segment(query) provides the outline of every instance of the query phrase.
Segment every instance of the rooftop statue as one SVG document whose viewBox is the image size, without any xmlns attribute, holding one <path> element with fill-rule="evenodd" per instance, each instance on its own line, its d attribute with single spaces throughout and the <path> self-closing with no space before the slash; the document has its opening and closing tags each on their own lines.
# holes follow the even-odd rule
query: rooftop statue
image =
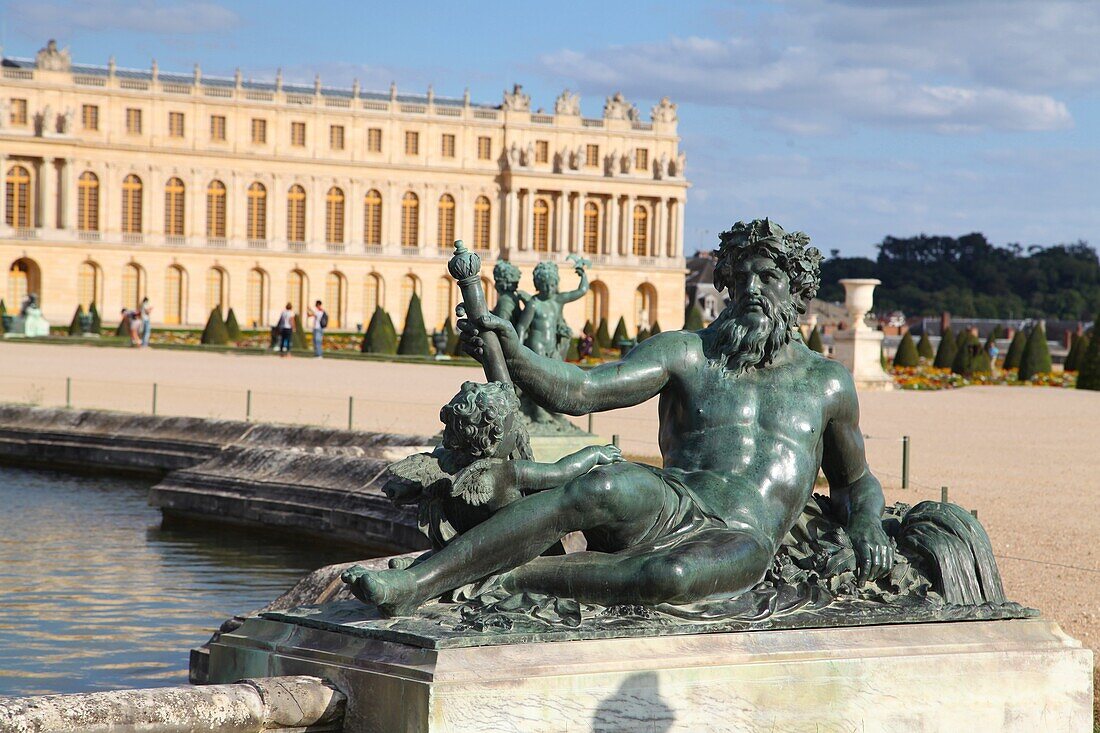
<svg viewBox="0 0 1100 733">
<path fill-rule="evenodd" d="M 696 623 L 736 618 L 749 625 L 796 610 L 820 619 L 822 613 L 867 620 L 900 613 L 940 619 L 1022 613 L 1016 604 L 1006 604 L 988 538 L 975 519 L 957 506 L 932 502 L 886 509 L 881 485 L 867 466 L 853 379 L 843 366 L 808 349 L 799 336 L 798 319 L 818 290 L 820 254 L 806 236 L 765 219 L 736 224 L 720 237 L 714 284 L 730 290 L 730 303 L 710 326 L 699 331 L 666 331 L 639 344 L 621 361 L 585 370 L 560 360 L 550 331 L 524 341 L 510 321 L 487 312 L 477 299 L 459 324 L 464 349 L 483 363 L 491 380 L 511 382 L 545 409 L 575 415 L 633 406 L 657 396 L 662 468 L 628 461 L 602 448 L 567 457 L 564 465 L 514 461 L 513 406 L 498 405 L 489 465 L 470 471 L 482 457 L 470 455 L 450 465 L 437 454 L 432 471 L 397 464 L 385 489 L 400 501 L 420 500 L 423 518 L 439 492 L 481 512 L 449 533 L 434 532 L 432 552 L 388 570 L 351 569 L 344 576 L 356 596 L 390 617 L 417 615 L 419 606 L 441 597 L 464 604 L 454 629 L 513 629 L 512 623 L 582 625 L 582 608 L 595 609 L 592 623 L 616 624 L 623 615 L 655 624 L 668 615 Z M 584 533 L 587 551 L 561 555 L 558 542 L 571 532 Z M 812 493 L 820 468 L 829 483 L 829 498 Z M 475 403 L 496 386 L 463 386 Z M 557 315 L 548 283 L 541 300 Z M 451 505 L 441 515 L 462 515 Z"/>
</svg>

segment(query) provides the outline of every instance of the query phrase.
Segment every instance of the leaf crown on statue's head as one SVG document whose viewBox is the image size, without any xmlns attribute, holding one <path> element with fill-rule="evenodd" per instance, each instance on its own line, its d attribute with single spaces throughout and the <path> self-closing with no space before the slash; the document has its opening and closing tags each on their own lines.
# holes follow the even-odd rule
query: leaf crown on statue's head
<svg viewBox="0 0 1100 733">
<path fill-rule="evenodd" d="M 809 246 L 811 238 L 803 232 L 788 232 L 768 218 L 748 222 L 737 222 L 731 229 L 720 234 L 720 246 L 714 253 L 716 260 L 714 272 L 714 285 L 719 291 L 732 285 L 732 270 L 737 263 L 748 257 L 763 256 L 770 258 L 787 274 L 790 282 L 790 290 L 796 310 L 804 314 L 810 300 L 816 296 L 820 283 L 820 264 L 823 258 L 821 252 L 815 247 Z"/>
</svg>

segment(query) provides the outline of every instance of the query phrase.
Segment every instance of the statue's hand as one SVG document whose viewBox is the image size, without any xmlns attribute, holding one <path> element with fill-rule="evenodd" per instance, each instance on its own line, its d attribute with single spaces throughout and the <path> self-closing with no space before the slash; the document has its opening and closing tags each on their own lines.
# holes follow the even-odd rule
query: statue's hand
<svg viewBox="0 0 1100 733">
<path fill-rule="evenodd" d="M 614 445 L 605 445 L 601 446 L 592 446 L 587 449 L 591 451 L 596 455 L 597 461 L 597 465 L 606 465 L 623 461 L 623 457 L 620 448 Z"/>
<path fill-rule="evenodd" d="M 861 583 L 874 580 L 887 574 L 892 570 L 894 562 L 894 551 L 889 539 L 878 520 L 874 519 L 862 519 L 857 517 L 850 521 L 847 531 L 856 555 L 857 565 L 857 580 Z"/>
<path fill-rule="evenodd" d="M 481 362 L 484 354 L 484 342 L 482 338 L 482 332 L 492 332 L 496 334 L 505 358 L 511 358 L 517 353 L 520 343 L 516 330 L 510 322 L 491 314 L 486 314 L 477 319 L 476 323 L 469 318 L 462 318 L 457 321 L 460 341 L 464 352 Z"/>
<path fill-rule="evenodd" d="M 525 305 L 531 301 L 535 297 L 531 294 L 521 290 L 517 290 L 515 293 L 519 301 Z"/>
</svg>

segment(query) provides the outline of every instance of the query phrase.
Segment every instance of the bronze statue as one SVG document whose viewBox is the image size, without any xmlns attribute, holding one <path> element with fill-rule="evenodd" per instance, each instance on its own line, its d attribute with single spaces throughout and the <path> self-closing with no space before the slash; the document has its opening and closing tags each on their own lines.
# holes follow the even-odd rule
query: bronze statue
<svg viewBox="0 0 1100 733">
<path fill-rule="evenodd" d="M 515 326 L 518 341 L 536 354 L 561 360 L 567 351 L 572 334 L 563 316 L 563 306 L 584 296 L 588 292 L 589 284 L 583 263 L 575 263 L 574 270 L 581 280 L 576 289 L 564 293 L 558 292 L 559 276 L 557 264 L 544 260 L 536 265 L 533 272 L 536 294 L 532 297 L 525 299 L 523 312 Z"/>
</svg>

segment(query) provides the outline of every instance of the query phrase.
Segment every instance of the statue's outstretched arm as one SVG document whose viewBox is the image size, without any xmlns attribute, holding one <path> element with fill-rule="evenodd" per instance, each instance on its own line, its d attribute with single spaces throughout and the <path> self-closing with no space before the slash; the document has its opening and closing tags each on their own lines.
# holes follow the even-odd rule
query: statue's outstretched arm
<svg viewBox="0 0 1100 733">
<path fill-rule="evenodd" d="M 589 283 L 587 274 L 582 268 L 578 268 L 578 273 L 580 277 L 580 281 L 579 285 L 575 290 L 563 293 L 559 293 L 558 297 L 558 301 L 563 304 L 577 300 L 586 295 L 589 289 Z M 593 324 L 594 326 L 599 324 Z"/>
<path fill-rule="evenodd" d="M 520 489 L 526 492 L 537 491 L 559 487 L 584 474 L 597 465 L 605 465 L 623 460 L 620 449 L 612 444 L 603 446 L 587 446 L 552 463 L 542 463 L 526 460 L 509 461 L 515 473 L 516 481 Z"/>
</svg>

